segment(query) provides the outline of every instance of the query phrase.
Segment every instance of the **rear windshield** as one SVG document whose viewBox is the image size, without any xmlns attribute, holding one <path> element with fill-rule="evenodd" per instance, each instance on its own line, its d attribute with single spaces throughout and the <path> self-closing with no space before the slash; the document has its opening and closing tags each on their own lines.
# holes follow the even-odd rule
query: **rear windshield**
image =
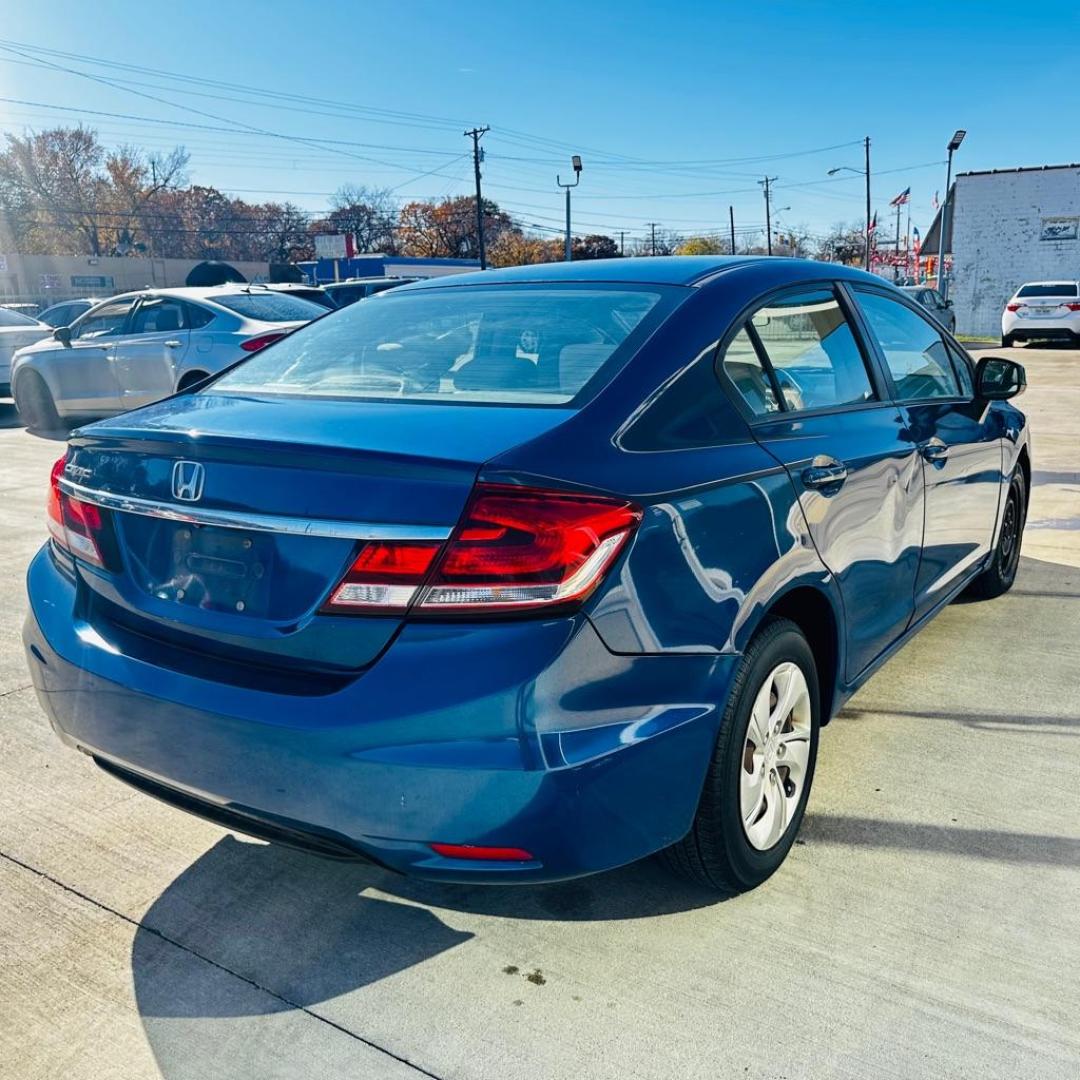
<svg viewBox="0 0 1080 1080">
<path fill-rule="evenodd" d="M 471 287 L 389 292 L 376 303 L 353 304 L 286 338 L 234 368 L 213 385 L 212 392 L 226 391 L 444 402 L 564 404 L 575 398 L 590 379 L 621 350 L 627 356 L 653 324 L 662 292 L 654 288 L 565 287 L 537 286 Z"/>
<path fill-rule="evenodd" d="M 230 310 L 246 318 L 264 322 L 281 322 L 308 321 L 325 314 L 327 309 L 323 306 L 301 298 L 284 293 L 266 292 L 250 292 L 207 297 L 214 303 Z"/>
<path fill-rule="evenodd" d="M 1019 297 L 1076 297 L 1078 293 L 1077 283 L 1064 282 L 1064 283 L 1030 284 L 1022 286 L 1016 295 Z"/>
</svg>

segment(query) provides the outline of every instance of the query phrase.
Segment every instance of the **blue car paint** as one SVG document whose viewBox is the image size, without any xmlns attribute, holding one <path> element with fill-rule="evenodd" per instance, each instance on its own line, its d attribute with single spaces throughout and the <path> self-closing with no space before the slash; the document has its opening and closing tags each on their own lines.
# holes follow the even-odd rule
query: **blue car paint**
<svg viewBox="0 0 1080 1080">
<path fill-rule="evenodd" d="M 790 260 L 655 259 L 531 267 L 404 286 L 404 291 L 549 281 L 652 282 L 674 291 L 668 315 L 610 380 L 578 410 L 276 400 L 189 393 L 75 433 L 68 459 L 114 489 L 166 497 L 167 466 L 194 444 L 222 477 L 214 492 L 221 505 L 337 518 L 453 525 L 475 479 L 617 493 L 644 507 L 644 522 L 601 586 L 578 614 L 553 619 L 460 623 L 319 615 L 320 590 L 298 588 L 261 622 L 222 612 L 188 612 L 186 627 L 170 636 L 169 602 L 154 603 L 152 583 L 100 573 L 45 547 L 31 564 L 26 642 L 38 695 L 64 741 L 185 792 L 340 835 L 386 865 L 413 873 L 461 880 L 546 880 L 597 871 L 639 858 L 680 838 L 689 828 L 739 656 L 769 610 L 796 594 L 821 598 L 837 631 L 827 714 L 981 567 L 997 527 L 999 495 L 1029 440 L 1022 414 L 1007 404 L 899 407 L 886 402 L 868 411 L 773 419 L 752 429 L 713 371 L 717 346 L 746 308 L 773 288 L 826 281 L 878 283 L 856 270 Z M 855 466 L 853 506 L 800 487 L 801 467 L 826 443 Z M 430 841 L 520 846 L 537 856 L 530 864 L 477 864 L 433 855 Z M 353 549 L 336 541 L 309 555 L 276 541 L 282 563 L 318 578 Z M 283 685 L 264 689 L 237 675 L 254 649 L 281 658 Z M 946 476 L 921 463 L 917 446 L 934 435 L 959 449 Z M 924 522 L 924 491 L 946 499 L 933 522 Z M 126 618 L 145 620 L 161 633 L 127 635 Z M 889 502 L 888 529 L 868 509 Z M 875 377 L 888 387 L 881 357 L 874 355 Z M 182 665 L 177 650 L 195 649 Z"/>
</svg>

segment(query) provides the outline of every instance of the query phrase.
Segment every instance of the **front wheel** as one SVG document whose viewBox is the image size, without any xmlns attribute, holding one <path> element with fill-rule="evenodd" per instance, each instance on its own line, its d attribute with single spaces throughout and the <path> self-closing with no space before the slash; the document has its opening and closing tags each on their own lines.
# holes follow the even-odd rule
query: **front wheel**
<svg viewBox="0 0 1080 1080">
<path fill-rule="evenodd" d="M 820 721 L 820 703 L 817 672 L 810 646 L 799 628 L 788 619 L 771 618 L 749 645 L 735 678 L 693 826 L 685 838 L 661 854 L 670 868 L 707 887 L 730 893 L 751 889 L 766 880 L 783 862 L 794 841 L 803 816 L 815 769 Z"/>
<path fill-rule="evenodd" d="M 970 595 L 979 599 L 991 599 L 1006 593 L 1013 585 L 1018 567 L 1024 527 L 1026 522 L 1027 496 L 1024 474 L 1019 466 L 1014 470 L 1010 483 L 1003 514 L 999 537 L 989 564 L 973 581 L 968 590 Z"/>
<path fill-rule="evenodd" d="M 48 386 L 36 371 L 25 371 L 15 386 L 14 398 L 17 411 L 29 430 L 48 433 L 62 430 L 62 422 L 56 409 L 54 400 Z"/>
</svg>

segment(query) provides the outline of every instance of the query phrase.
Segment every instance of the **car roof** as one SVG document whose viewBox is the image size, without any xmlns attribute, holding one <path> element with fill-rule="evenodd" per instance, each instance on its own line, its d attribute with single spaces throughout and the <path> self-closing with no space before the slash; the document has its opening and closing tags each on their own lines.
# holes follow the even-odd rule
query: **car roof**
<svg viewBox="0 0 1080 1080">
<path fill-rule="evenodd" d="M 370 284 L 399 281 L 402 282 L 413 282 L 426 279 L 404 276 L 390 276 L 381 275 L 377 276 L 361 277 L 344 279 L 340 281 L 328 283 L 321 287 L 325 289 L 333 288 L 339 286 L 350 286 L 362 284 Z"/>
<path fill-rule="evenodd" d="M 867 279 L 886 284 L 881 278 L 841 264 L 763 255 L 745 256 L 674 256 L 634 257 L 537 264 L 424 279 L 404 287 L 409 292 L 424 289 L 509 283 L 548 283 L 581 282 L 669 285 L 690 287 L 702 284 L 717 276 L 752 268 L 776 266 L 778 279 L 790 279 L 797 270 L 798 275 L 810 280 L 844 278 Z"/>
</svg>

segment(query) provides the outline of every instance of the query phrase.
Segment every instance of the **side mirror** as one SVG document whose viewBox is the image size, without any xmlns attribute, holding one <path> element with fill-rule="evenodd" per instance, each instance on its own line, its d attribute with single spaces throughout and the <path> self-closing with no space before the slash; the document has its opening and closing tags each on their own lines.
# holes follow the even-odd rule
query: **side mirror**
<svg viewBox="0 0 1080 1080">
<path fill-rule="evenodd" d="M 954 305 L 952 299 L 946 299 L 944 302 L 944 307 L 951 309 Z"/>
<path fill-rule="evenodd" d="M 70 347 L 71 341 L 71 326 L 62 326 L 54 329 L 51 336 L 66 347 Z"/>
<path fill-rule="evenodd" d="M 977 396 L 984 400 L 1006 400 L 1014 397 L 1023 392 L 1027 384 L 1025 369 L 1019 363 L 1003 358 L 988 356 L 979 359 L 976 368 L 975 379 Z"/>
</svg>

